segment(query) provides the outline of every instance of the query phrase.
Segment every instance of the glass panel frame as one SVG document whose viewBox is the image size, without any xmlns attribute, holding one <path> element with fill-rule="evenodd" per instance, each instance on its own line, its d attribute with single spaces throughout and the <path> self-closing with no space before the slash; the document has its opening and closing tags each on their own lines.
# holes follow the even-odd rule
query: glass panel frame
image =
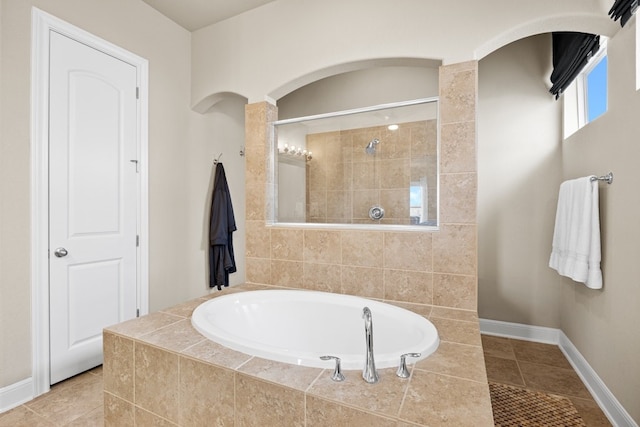
<svg viewBox="0 0 640 427">
<path fill-rule="evenodd" d="M 268 194 L 274 195 L 267 203 L 270 210 L 268 225 L 286 227 L 333 228 L 388 230 L 439 230 L 439 166 L 440 146 L 439 123 L 439 97 L 432 97 L 271 122 L 272 140 Z M 422 203 L 418 205 L 417 192 Z M 377 218 L 382 210 L 382 219 Z"/>
</svg>

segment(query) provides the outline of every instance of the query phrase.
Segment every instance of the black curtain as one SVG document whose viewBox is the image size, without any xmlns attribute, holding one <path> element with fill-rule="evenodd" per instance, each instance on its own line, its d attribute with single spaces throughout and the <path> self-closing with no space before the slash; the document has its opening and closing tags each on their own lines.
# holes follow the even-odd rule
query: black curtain
<svg viewBox="0 0 640 427">
<path fill-rule="evenodd" d="M 600 36 L 592 34 L 573 32 L 555 32 L 552 34 L 553 56 L 553 71 L 550 78 L 552 85 L 550 92 L 558 99 L 561 94 L 570 84 L 585 66 L 592 55 L 596 53 L 600 46 L 599 42 Z"/>
<path fill-rule="evenodd" d="M 621 26 L 624 26 L 631 17 L 635 12 L 638 6 L 638 0 L 615 0 L 614 4 L 608 13 L 614 21 L 620 19 Z"/>
</svg>

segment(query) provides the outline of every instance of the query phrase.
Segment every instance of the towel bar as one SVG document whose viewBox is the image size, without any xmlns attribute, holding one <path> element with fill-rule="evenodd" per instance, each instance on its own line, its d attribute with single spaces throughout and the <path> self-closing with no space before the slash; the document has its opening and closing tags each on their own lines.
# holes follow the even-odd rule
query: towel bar
<svg viewBox="0 0 640 427">
<path fill-rule="evenodd" d="M 614 173 L 610 172 L 606 175 L 598 177 L 594 176 L 590 177 L 591 181 L 596 181 L 596 180 L 600 181 L 604 181 L 608 184 L 611 184 L 613 180 L 613 174 Z"/>
</svg>

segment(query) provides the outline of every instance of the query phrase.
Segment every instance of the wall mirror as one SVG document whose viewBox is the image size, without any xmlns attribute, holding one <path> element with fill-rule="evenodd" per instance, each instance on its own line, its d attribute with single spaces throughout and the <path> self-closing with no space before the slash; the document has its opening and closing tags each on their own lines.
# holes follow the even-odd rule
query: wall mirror
<svg viewBox="0 0 640 427">
<path fill-rule="evenodd" d="M 426 98 L 414 100 L 273 122 L 274 130 L 274 223 L 279 224 L 347 225 L 351 228 L 393 228 L 419 227 L 423 229 L 436 228 L 438 224 L 438 98 Z"/>
</svg>

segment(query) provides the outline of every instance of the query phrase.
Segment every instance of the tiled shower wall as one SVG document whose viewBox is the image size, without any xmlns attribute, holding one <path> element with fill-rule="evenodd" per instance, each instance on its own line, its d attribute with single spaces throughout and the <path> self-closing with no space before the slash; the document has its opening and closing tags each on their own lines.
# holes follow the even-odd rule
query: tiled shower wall
<svg viewBox="0 0 640 427">
<path fill-rule="evenodd" d="M 368 297 L 473 310 L 477 310 L 477 238 L 476 207 L 477 185 L 476 150 L 477 61 L 440 66 L 439 84 L 440 110 L 440 229 L 436 231 L 384 231 L 269 227 L 265 224 L 272 212 L 268 169 L 272 166 L 270 122 L 277 120 L 277 107 L 265 102 L 249 104 L 246 108 L 246 265 L 248 282 L 350 294 Z"/>
<path fill-rule="evenodd" d="M 307 203 L 306 210 L 307 222 L 318 223 L 391 224 L 411 224 L 409 204 L 410 186 L 422 183 L 426 204 L 422 220 L 436 219 L 437 124 L 436 120 L 398 123 L 399 128 L 393 131 L 381 126 L 311 134 L 307 135 L 306 148 L 314 153 L 313 160 L 306 162 Z M 383 206 L 385 213 L 383 220 L 374 222 L 367 216 L 371 206 Z M 375 138 L 380 141 L 374 155 L 367 154 L 364 147 Z"/>
</svg>

